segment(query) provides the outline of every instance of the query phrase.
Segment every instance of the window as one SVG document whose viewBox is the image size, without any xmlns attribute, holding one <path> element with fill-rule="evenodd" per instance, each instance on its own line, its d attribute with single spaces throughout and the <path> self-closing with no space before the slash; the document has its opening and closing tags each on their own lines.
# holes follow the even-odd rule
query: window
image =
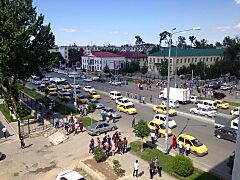
<svg viewBox="0 0 240 180">
<path fill-rule="evenodd" d="M 178 140 L 184 142 L 184 138 L 180 137 L 179 138 Z"/>
<path fill-rule="evenodd" d="M 158 59 L 158 63 L 160 63 L 160 59 L 158 57 L 157 61 Z"/>
<path fill-rule="evenodd" d="M 234 122 L 233 121 L 233 126 L 238 127 L 238 123 Z"/>
<path fill-rule="evenodd" d="M 186 63 L 186 57 L 184 60 L 184 63 Z"/>
<path fill-rule="evenodd" d="M 152 122 L 150 122 L 150 126 L 154 126 L 155 124 Z"/>
<path fill-rule="evenodd" d="M 182 59 L 180 59 L 180 63 L 182 63 Z"/>
<path fill-rule="evenodd" d="M 192 58 L 192 62 L 194 62 L 194 58 Z"/>
<path fill-rule="evenodd" d="M 208 62 L 208 58 L 206 58 L 206 62 Z"/>
<path fill-rule="evenodd" d="M 177 59 L 176 62 L 177 64 L 179 61 L 179 59 Z"/>
<path fill-rule="evenodd" d="M 203 145 L 198 139 L 195 139 L 191 141 L 192 143 L 195 147 L 199 147 Z"/>
<path fill-rule="evenodd" d="M 197 58 L 195 58 L 195 62 L 197 62 Z"/>
<path fill-rule="evenodd" d="M 104 124 L 104 127 L 109 127 L 109 124 Z"/>
<path fill-rule="evenodd" d="M 185 143 L 186 144 L 190 144 L 191 147 L 192 145 L 192 143 L 188 140 L 186 138 Z"/>
<path fill-rule="evenodd" d="M 188 63 L 190 63 L 190 58 L 188 58 Z"/>
</svg>

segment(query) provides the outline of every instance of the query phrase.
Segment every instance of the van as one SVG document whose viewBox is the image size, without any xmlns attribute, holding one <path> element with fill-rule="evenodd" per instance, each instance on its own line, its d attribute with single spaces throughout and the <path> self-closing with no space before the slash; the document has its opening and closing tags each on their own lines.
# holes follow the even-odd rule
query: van
<svg viewBox="0 0 240 180">
<path fill-rule="evenodd" d="M 115 91 L 111 91 L 110 94 L 110 98 L 114 100 L 122 98 L 121 92 Z"/>
<path fill-rule="evenodd" d="M 200 100 L 197 105 L 198 108 L 206 109 L 210 108 L 214 110 L 217 110 L 217 103 L 211 100 Z"/>
</svg>

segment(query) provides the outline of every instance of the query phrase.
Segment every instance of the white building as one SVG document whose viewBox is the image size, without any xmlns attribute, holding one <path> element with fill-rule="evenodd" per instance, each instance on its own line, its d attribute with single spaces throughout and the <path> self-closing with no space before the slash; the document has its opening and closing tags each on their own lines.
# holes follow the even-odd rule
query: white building
<svg viewBox="0 0 240 180">
<path fill-rule="evenodd" d="M 119 55 L 113 53 L 107 52 L 93 52 L 92 54 L 88 55 L 82 57 L 82 69 L 85 69 L 91 71 L 103 71 L 106 65 L 108 66 L 110 70 L 116 69 L 123 68 L 125 62 L 125 58 Z"/>
</svg>

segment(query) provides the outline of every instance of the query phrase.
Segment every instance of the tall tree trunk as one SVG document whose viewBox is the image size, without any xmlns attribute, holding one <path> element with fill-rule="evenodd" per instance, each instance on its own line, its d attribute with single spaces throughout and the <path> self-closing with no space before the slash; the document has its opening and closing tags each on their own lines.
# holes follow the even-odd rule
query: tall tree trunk
<svg viewBox="0 0 240 180">
<path fill-rule="evenodd" d="M 142 143 L 141 148 L 141 152 L 143 152 L 143 137 L 142 139 Z"/>
</svg>

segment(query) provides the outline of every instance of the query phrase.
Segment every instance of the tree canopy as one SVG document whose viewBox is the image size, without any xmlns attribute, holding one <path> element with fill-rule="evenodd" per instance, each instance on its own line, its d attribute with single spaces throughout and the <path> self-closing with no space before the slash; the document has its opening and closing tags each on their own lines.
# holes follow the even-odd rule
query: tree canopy
<svg viewBox="0 0 240 180">
<path fill-rule="evenodd" d="M 143 39 L 138 35 L 136 36 L 135 37 L 136 41 L 135 42 L 136 45 L 139 45 L 144 43 Z"/>
</svg>

